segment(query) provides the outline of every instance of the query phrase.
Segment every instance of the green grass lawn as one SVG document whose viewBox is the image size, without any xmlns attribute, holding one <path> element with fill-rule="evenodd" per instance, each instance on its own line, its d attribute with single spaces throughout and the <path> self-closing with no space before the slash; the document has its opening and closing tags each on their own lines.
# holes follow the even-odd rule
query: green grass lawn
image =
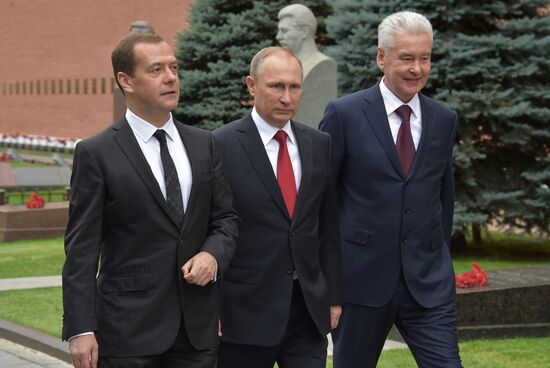
<svg viewBox="0 0 550 368">
<path fill-rule="evenodd" d="M 550 337 L 544 338 L 523 338 L 496 340 L 474 340 L 459 343 L 464 367 L 473 368 L 503 368 L 550 367 L 550 354 L 548 350 L 550 343 Z M 61 298 L 61 288 L 42 288 L 44 289 L 23 290 L 0 292 L 0 318 L 8 320 L 40 331 L 57 337 L 61 336 L 62 311 Z M 417 367 L 408 348 L 382 352 L 377 368 L 400 368 Z M 332 359 L 328 358 L 327 368 L 332 368 Z"/>
<path fill-rule="evenodd" d="M 9 278 L 38 276 L 59 275 L 65 258 L 63 244 L 63 238 L 56 238 L 41 240 L 26 240 L 14 242 L 8 242 L 0 243 L 0 278 Z"/>
<path fill-rule="evenodd" d="M 21 148 L 11 148 L 12 149 L 17 153 L 21 155 L 33 155 L 51 157 L 55 154 L 59 155 L 61 157 L 68 159 L 72 159 L 73 155 L 72 153 L 61 152 L 57 152 L 45 150 L 19 149 Z M 10 148 L 7 148 L 3 147 L 5 148 L 0 148 L 0 153 L 1 153 L 10 149 Z"/>
<path fill-rule="evenodd" d="M 550 354 L 548 350 L 550 338 L 519 338 L 502 340 L 482 340 L 464 341 L 460 345 L 464 367 L 483 368 L 550 367 Z M 534 242 L 515 238 L 494 236 L 481 246 L 473 246 L 463 255 L 454 257 L 453 262 L 457 273 L 468 271 L 472 261 L 478 262 L 485 270 L 525 267 L 550 264 L 550 242 Z M 60 336 L 62 316 L 61 288 L 43 288 L 0 292 L 0 319 L 4 319 L 56 336 Z M 46 240 L 36 240 L 0 243 L 0 278 L 54 275 L 59 274 L 64 260 L 63 238 L 57 238 Z M 400 349 L 382 352 L 378 367 L 383 368 L 395 367 L 400 368 L 417 367 L 408 349 Z M 332 361 L 330 357 L 326 367 L 332 368 Z"/>
<path fill-rule="evenodd" d="M 61 288 L 57 287 L 53 288 L 45 288 L 8 291 L 0 292 L 0 319 L 7 320 L 48 334 L 54 336 L 61 337 L 62 312 L 62 299 Z"/>
<path fill-rule="evenodd" d="M 473 368 L 511 368 L 540 367 L 550 367 L 550 353 L 547 352 L 550 345 L 550 337 L 544 338 L 521 338 L 497 340 L 473 340 L 460 343 L 461 356 L 464 367 Z M 401 368 L 416 367 L 413 357 L 408 349 L 400 349 L 396 350 L 384 351 L 381 356 L 378 366 L 378 368 L 392 368 L 397 367 Z"/>
<path fill-rule="evenodd" d="M 471 269 L 471 262 L 477 262 L 484 269 L 489 271 L 501 269 L 530 267 L 550 264 L 550 242 L 529 242 L 525 240 L 510 238 L 503 239 L 488 240 L 487 244 L 470 248 L 466 254 L 455 256 L 453 260 L 455 272 L 462 273 Z M 44 240 L 31 240 L 6 243 L 0 243 L 0 278 L 51 275 L 59 274 L 64 260 L 63 239 L 59 238 Z"/>
<path fill-rule="evenodd" d="M 550 264 L 550 241 L 546 240 L 534 240 L 522 237 L 496 234 L 484 235 L 483 244 L 479 245 L 470 245 L 465 253 L 453 256 L 453 263 L 456 273 L 462 273 L 471 269 L 471 262 L 477 262 L 484 270 L 491 271 L 502 269 L 519 268 L 545 265 Z"/>
<path fill-rule="evenodd" d="M 11 161 L 9 165 L 13 168 L 27 167 L 34 168 L 39 168 L 52 167 L 52 165 L 42 164 L 33 163 L 29 162 L 23 162 Z"/>
<path fill-rule="evenodd" d="M 31 193 L 35 193 L 43 198 L 47 202 L 59 202 L 68 200 L 66 199 L 67 190 L 65 189 L 54 189 L 47 191 L 48 190 L 25 191 L 24 193 L 13 191 L 6 192 L 7 204 L 14 205 L 22 205 L 26 203 L 30 199 Z"/>
</svg>

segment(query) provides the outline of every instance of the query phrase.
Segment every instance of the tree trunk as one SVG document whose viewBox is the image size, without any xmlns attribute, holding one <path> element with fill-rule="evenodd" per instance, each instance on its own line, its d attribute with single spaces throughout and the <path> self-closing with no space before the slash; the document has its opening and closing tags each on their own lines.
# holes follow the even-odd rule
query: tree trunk
<svg viewBox="0 0 550 368">
<path fill-rule="evenodd" d="M 481 228 L 479 224 L 472 224 L 472 237 L 473 243 L 477 245 L 481 245 L 482 243 Z"/>
<path fill-rule="evenodd" d="M 461 254 L 466 252 L 467 248 L 466 238 L 464 232 L 460 233 L 457 233 L 453 234 L 451 241 L 451 250 L 452 254 Z"/>
</svg>

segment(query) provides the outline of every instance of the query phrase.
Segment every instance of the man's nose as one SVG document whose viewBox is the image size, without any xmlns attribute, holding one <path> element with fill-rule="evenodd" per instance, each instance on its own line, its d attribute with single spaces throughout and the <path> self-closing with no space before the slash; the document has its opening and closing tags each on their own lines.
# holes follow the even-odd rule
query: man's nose
<svg viewBox="0 0 550 368">
<path fill-rule="evenodd" d="M 177 71 L 174 71 L 171 69 L 169 67 L 165 73 L 165 77 L 164 79 L 166 83 L 173 83 L 178 78 Z"/>
<path fill-rule="evenodd" d="M 410 71 L 415 74 L 416 74 L 420 73 L 421 69 L 421 61 L 419 60 L 414 60 L 411 65 L 410 67 Z"/>
<path fill-rule="evenodd" d="M 285 88 L 281 96 L 281 102 L 286 103 L 290 103 L 292 99 L 291 100 L 290 90 L 289 88 Z"/>
</svg>

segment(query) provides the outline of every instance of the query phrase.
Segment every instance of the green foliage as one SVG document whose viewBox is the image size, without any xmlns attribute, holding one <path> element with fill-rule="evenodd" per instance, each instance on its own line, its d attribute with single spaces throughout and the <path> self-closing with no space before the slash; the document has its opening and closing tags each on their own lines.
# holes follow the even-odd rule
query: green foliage
<svg viewBox="0 0 550 368">
<path fill-rule="evenodd" d="M 231 1 L 219 0 L 198 0 L 193 4 L 189 29 L 179 34 L 177 57 L 180 65 L 181 97 L 176 113 L 178 119 L 185 123 L 209 129 L 213 129 L 241 117 L 251 108 L 251 98 L 245 86 L 245 78 L 248 74 L 250 61 L 256 52 L 265 47 L 276 45 L 275 37 L 277 30 L 277 13 L 281 8 L 295 2 L 286 0 L 278 0 L 269 2 L 246 0 Z M 323 17 L 331 13 L 331 7 L 324 1 L 311 0 L 300 2 L 311 8 L 319 20 L 318 39 L 320 43 L 328 44 Z"/>
<path fill-rule="evenodd" d="M 63 263 L 65 258 L 63 242 L 63 238 L 54 238 L 52 239 L 26 240 L 0 243 L 0 278 L 10 278 L 39 276 L 60 275 Z"/>
<path fill-rule="evenodd" d="M 434 40 L 432 60 L 432 74 L 424 92 L 458 111 L 460 124 L 455 151 L 456 204 L 455 229 L 462 233 L 469 224 L 493 224 L 523 229 L 527 233 L 531 231 L 550 233 L 550 152 L 548 123 L 550 119 L 550 58 L 550 16 L 544 15 L 539 8 L 547 6 L 547 1 L 511 1 L 461 2 L 454 0 L 387 1 L 365 0 L 336 1 L 334 15 L 326 18 L 328 34 L 337 41 L 337 45 L 329 47 L 327 51 L 339 64 L 339 87 L 342 94 L 365 88 L 380 80 L 382 74 L 376 66 L 377 25 L 386 15 L 403 10 L 413 10 L 426 15 L 431 21 L 434 28 Z"/>
</svg>

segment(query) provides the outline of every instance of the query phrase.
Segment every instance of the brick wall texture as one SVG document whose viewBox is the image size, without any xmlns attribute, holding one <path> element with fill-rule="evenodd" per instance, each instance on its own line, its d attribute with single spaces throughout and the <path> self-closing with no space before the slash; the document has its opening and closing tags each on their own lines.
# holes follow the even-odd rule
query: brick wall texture
<svg viewBox="0 0 550 368">
<path fill-rule="evenodd" d="M 113 116 L 112 68 L 109 55 L 120 39 L 128 33 L 131 23 L 137 20 L 145 20 L 171 45 L 176 46 L 176 34 L 186 28 L 192 0 L 56 0 L 3 0 L 0 15 L 1 30 L 0 35 L 0 133 L 21 133 L 73 138 L 86 138 L 112 124 Z"/>
</svg>

